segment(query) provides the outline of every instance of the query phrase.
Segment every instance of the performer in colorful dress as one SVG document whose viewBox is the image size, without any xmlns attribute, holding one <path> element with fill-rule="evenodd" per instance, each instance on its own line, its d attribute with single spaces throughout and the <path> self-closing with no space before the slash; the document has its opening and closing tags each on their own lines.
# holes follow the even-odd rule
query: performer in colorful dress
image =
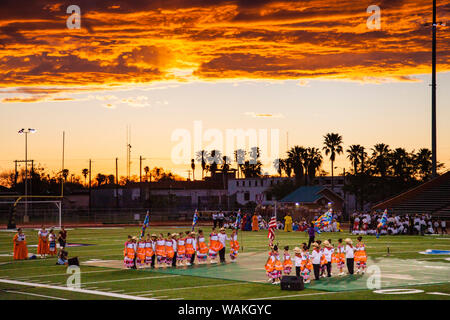
<svg viewBox="0 0 450 320">
<path fill-rule="evenodd" d="M 266 272 L 272 284 L 279 284 L 283 268 L 278 252 L 278 246 L 276 245 L 271 248 L 268 259 L 265 266 Z"/>
<path fill-rule="evenodd" d="M 18 228 L 16 233 L 13 238 L 13 259 L 16 260 L 24 260 L 28 258 L 28 252 L 25 233 L 24 235 L 21 228 Z"/>
<path fill-rule="evenodd" d="M 173 262 L 174 255 L 175 253 L 173 245 L 172 236 L 169 232 L 167 236 L 165 239 L 165 251 L 166 255 L 165 259 L 165 263 L 167 267 L 171 267 Z"/>
<path fill-rule="evenodd" d="M 186 244 L 185 242 L 187 238 L 183 236 L 183 235 L 181 232 L 177 245 L 177 263 L 179 266 L 183 266 L 185 264 L 186 258 Z"/>
<path fill-rule="evenodd" d="M 311 258 L 314 272 L 315 280 L 319 280 L 320 279 L 321 263 L 321 259 L 323 255 L 321 251 L 320 252 L 320 247 L 318 243 L 316 242 L 315 241 L 312 245 L 313 249 L 311 253 Z"/>
<path fill-rule="evenodd" d="M 127 241 L 125 242 L 124 249 L 124 266 L 127 268 L 131 268 L 134 266 L 135 252 L 135 247 L 131 236 L 129 234 Z"/>
<path fill-rule="evenodd" d="M 186 265 L 189 266 L 191 265 L 192 258 L 195 253 L 195 237 L 194 239 L 195 233 L 193 232 L 187 232 L 187 236 L 185 241 L 186 245 Z"/>
<path fill-rule="evenodd" d="M 211 233 L 210 236 L 209 247 L 209 251 L 210 263 L 217 263 L 217 260 L 216 260 L 218 253 L 223 247 L 222 243 L 219 240 L 219 238 L 215 228 L 213 228 Z"/>
<path fill-rule="evenodd" d="M 288 275 L 291 273 L 293 265 L 289 251 L 289 246 L 285 246 L 284 249 L 283 269 L 283 271 L 284 275 Z"/>
<path fill-rule="evenodd" d="M 53 256 L 57 255 L 56 238 L 56 234 L 55 236 L 54 232 L 52 228 L 49 232 L 48 240 L 49 246 L 49 253 L 52 257 Z"/>
<path fill-rule="evenodd" d="M 259 229 L 258 216 L 257 218 L 256 212 L 252 217 L 252 231 L 258 231 Z"/>
<path fill-rule="evenodd" d="M 156 257 L 156 261 L 158 265 L 158 267 L 160 267 L 164 266 L 166 262 L 166 258 L 165 241 L 163 234 L 160 233 L 158 238 L 157 238 L 155 247 Z"/>
<path fill-rule="evenodd" d="M 206 263 L 208 251 L 209 251 L 207 244 L 206 244 L 204 235 L 202 230 L 198 230 L 197 245 L 197 259 L 199 264 L 203 264 Z"/>
<path fill-rule="evenodd" d="M 310 283 L 310 274 L 313 269 L 313 265 L 311 261 L 308 248 L 306 244 L 304 242 L 303 247 L 301 253 L 302 260 L 301 261 L 301 276 L 303 277 L 304 283 Z"/>
<path fill-rule="evenodd" d="M 358 241 L 355 247 L 355 257 L 354 257 L 356 264 L 357 269 L 356 272 L 357 274 L 361 272 L 363 274 L 365 273 L 367 258 L 366 250 L 365 249 L 365 245 L 362 241 L 362 237 L 360 235 L 357 239 Z"/>
<path fill-rule="evenodd" d="M 141 267 L 144 266 L 146 259 L 146 243 L 145 239 L 141 238 L 143 239 L 139 239 L 137 243 L 137 248 L 136 265 L 137 267 Z"/>
<path fill-rule="evenodd" d="M 325 241 L 324 242 L 324 246 L 323 251 L 326 262 L 325 266 L 327 271 L 327 277 L 331 277 L 331 276 L 332 270 L 331 272 L 332 266 L 332 256 L 334 252 L 334 248 L 330 241 L 332 240 L 327 240 Z"/>
<path fill-rule="evenodd" d="M 45 258 L 47 254 L 49 254 L 48 234 L 49 234 L 45 227 L 43 226 L 42 226 L 38 233 L 38 243 L 37 254 L 41 254 L 40 255 L 41 258 Z"/>
<path fill-rule="evenodd" d="M 153 244 L 153 240 L 150 236 L 150 234 L 147 234 L 147 239 L 145 242 L 145 264 L 148 266 L 152 264 L 152 262 L 154 254 Z"/>
<path fill-rule="evenodd" d="M 337 267 L 339 271 L 339 274 L 337 275 L 341 276 L 344 275 L 344 271 L 343 271 L 345 264 L 345 252 L 344 247 L 342 243 L 342 239 L 338 239 L 338 244 L 332 257 L 332 262 L 337 264 Z"/>
<path fill-rule="evenodd" d="M 237 258 L 240 247 L 238 240 L 237 230 L 235 229 L 234 229 L 231 234 L 230 237 L 230 257 L 232 262 L 235 262 Z"/>
</svg>

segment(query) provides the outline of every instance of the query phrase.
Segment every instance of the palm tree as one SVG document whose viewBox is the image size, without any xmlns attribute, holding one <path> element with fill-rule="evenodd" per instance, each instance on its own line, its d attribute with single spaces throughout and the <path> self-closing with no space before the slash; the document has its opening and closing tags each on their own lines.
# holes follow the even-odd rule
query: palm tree
<svg viewBox="0 0 450 320">
<path fill-rule="evenodd" d="M 247 159 L 241 166 L 241 170 L 245 177 L 246 178 L 253 178 L 261 176 L 262 163 L 258 160 L 257 163 L 250 163 L 249 159 L 248 161 Z"/>
<path fill-rule="evenodd" d="M 307 165 L 305 167 L 305 172 L 307 175 L 307 184 L 311 183 L 314 179 L 316 175 L 316 173 L 320 168 L 322 164 L 323 160 L 323 158 L 319 149 L 314 147 L 309 147 L 311 148 L 307 148 L 307 162 L 306 160 Z"/>
<path fill-rule="evenodd" d="M 422 180 L 425 181 L 430 179 L 432 175 L 432 160 L 431 162 L 432 153 L 429 149 L 425 148 L 421 148 L 414 156 L 414 161 L 415 167 Z"/>
<path fill-rule="evenodd" d="M 195 182 L 195 160 L 193 159 L 191 159 L 191 167 L 193 174 L 193 179 Z"/>
<path fill-rule="evenodd" d="M 115 179 L 114 175 L 111 174 L 107 176 L 107 183 L 109 184 L 113 184 L 115 183 Z"/>
<path fill-rule="evenodd" d="M 280 177 L 282 176 L 282 173 L 285 168 L 285 160 L 278 158 L 273 161 L 273 165 Z"/>
<path fill-rule="evenodd" d="M 68 181 L 67 180 L 67 178 L 69 174 L 69 170 L 67 169 L 63 169 L 62 171 L 62 175 L 64 179 L 64 182 Z"/>
<path fill-rule="evenodd" d="M 144 169 L 145 175 L 145 179 L 147 183 L 148 181 L 148 175 L 150 171 L 150 170 L 148 166 L 145 166 Z M 151 175 L 150 177 L 150 182 L 151 180 Z"/>
<path fill-rule="evenodd" d="M 98 173 L 96 177 L 97 182 L 98 186 L 102 185 L 106 180 L 106 176 L 100 173 Z"/>
<path fill-rule="evenodd" d="M 240 165 L 244 164 L 245 161 L 246 151 L 242 149 L 238 149 L 234 151 L 234 155 L 236 164 L 237 164 L 238 178 L 240 177 Z"/>
<path fill-rule="evenodd" d="M 303 147 L 298 146 L 294 146 L 288 152 L 288 159 L 289 159 L 293 169 L 297 185 L 300 185 L 302 182 L 304 174 L 303 165 L 304 160 L 306 157 L 307 152 L 305 148 Z"/>
<path fill-rule="evenodd" d="M 207 163 L 206 161 L 207 157 L 207 153 L 205 150 L 201 150 L 196 153 L 196 161 L 200 163 L 201 163 L 202 173 L 202 181 L 204 178 L 204 172 L 206 169 Z"/>
<path fill-rule="evenodd" d="M 218 150 L 212 150 L 209 154 L 206 160 L 207 160 L 208 166 L 207 165 L 207 170 L 210 171 L 212 177 L 217 173 L 219 164 L 222 164 L 222 155 L 220 151 Z"/>
<path fill-rule="evenodd" d="M 403 148 L 396 148 L 391 154 L 390 158 L 391 166 L 393 171 L 393 175 L 401 180 L 405 182 L 411 178 L 412 164 L 412 158 L 408 152 Z"/>
<path fill-rule="evenodd" d="M 390 150 L 388 145 L 381 143 L 375 145 L 374 146 L 371 150 L 372 150 L 371 162 L 373 167 L 373 172 L 374 174 L 378 174 L 384 179 L 386 176 L 388 172 L 389 168 L 389 160 L 391 151 Z"/>
<path fill-rule="evenodd" d="M 354 174 L 356 175 L 358 172 L 358 167 L 360 163 L 360 160 L 361 148 L 364 148 L 360 145 L 359 144 L 355 145 L 350 145 L 348 149 L 346 151 L 348 155 L 347 156 L 347 157 L 350 161 L 353 167 Z"/>
<path fill-rule="evenodd" d="M 336 155 L 342 154 L 343 153 L 343 149 L 342 145 L 343 143 L 342 136 L 336 133 L 329 133 L 324 136 L 324 145 L 323 149 L 325 152 L 325 154 L 330 156 L 331 166 L 331 172 L 332 176 L 331 180 L 332 184 L 331 188 L 334 190 L 334 162 L 336 158 Z"/>
<path fill-rule="evenodd" d="M 86 168 L 82 170 L 82 175 L 84 176 L 85 182 L 85 186 L 86 184 L 86 180 L 89 173 L 89 170 Z"/>
<path fill-rule="evenodd" d="M 284 166 L 284 170 L 286 174 L 289 178 L 291 177 L 293 168 L 293 164 L 292 159 L 288 157 L 289 158 L 287 158 L 283 160 Z"/>
</svg>

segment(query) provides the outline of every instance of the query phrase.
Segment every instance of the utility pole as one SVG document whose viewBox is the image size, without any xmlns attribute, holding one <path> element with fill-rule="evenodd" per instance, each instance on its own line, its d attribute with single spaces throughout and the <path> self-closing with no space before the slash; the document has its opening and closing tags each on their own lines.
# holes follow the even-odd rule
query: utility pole
<svg viewBox="0 0 450 320">
<path fill-rule="evenodd" d="M 90 158 L 89 161 L 89 216 L 91 212 L 91 164 L 92 162 Z"/>
<path fill-rule="evenodd" d="M 115 166 L 116 178 L 116 182 L 117 186 L 119 184 L 118 169 L 118 159 L 116 156 L 115 161 Z"/>
<path fill-rule="evenodd" d="M 139 181 L 141 184 L 142 180 L 142 161 L 143 159 L 141 155 L 139 158 L 140 167 L 139 172 Z"/>
<path fill-rule="evenodd" d="M 436 4 L 436 0 L 433 0 L 433 12 L 432 35 L 432 108 L 431 112 L 432 124 L 432 176 L 435 177 L 437 176 L 437 149 L 436 142 L 437 138 L 436 121 L 436 64 L 436 34 L 437 30 L 436 11 L 437 11 Z"/>
</svg>

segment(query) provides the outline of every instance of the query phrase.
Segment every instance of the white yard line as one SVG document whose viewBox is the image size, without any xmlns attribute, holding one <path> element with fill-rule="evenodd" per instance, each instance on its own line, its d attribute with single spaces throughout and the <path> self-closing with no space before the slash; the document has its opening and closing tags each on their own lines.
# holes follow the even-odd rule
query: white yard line
<svg viewBox="0 0 450 320">
<path fill-rule="evenodd" d="M 11 280 L 4 279 L 0 279 L 0 283 L 5 283 L 25 286 L 38 287 L 42 288 L 60 290 L 88 294 L 98 295 L 117 298 L 136 300 L 152 300 L 154 299 L 123 294 L 106 292 L 94 290 L 81 289 L 66 287 L 49 285 L 36 283 L 27 282 Z"/>
<path fill-rule="evenodd" d="M 37 294 L 33 293 L 26 292 L 14 291 L 7 291 L 5 292 L 16 294 L 20 294 L 34 296 L 40 297 L 53 299 L 60 300 L 68 300 L 68 299 L 57 297 L 50 296 Z"/>
<path fill-rule="evenodd" d="M 436 292 L 428 292 L 425 294 L 437 295 L 450 296 L 450 294 L 446 293 Z"/>
<path fill-rule="evenodd" d="M 262 298 L 250 299 L 248 300 L 262 300 L 277 299 L 281 299 L 291 297 L 307 296 L 316 295 L 321 295 L 332 294 L 341 293 L 339 292 L 325 292 L 323 293 L 313 293 L 305 294 L 287 295 L 283 296 L 267 297 Z M 347 290 L 346 292 L 348 292 Z"/>
<path fill-rule="evenodd" d="M 165 289 L 151 290 L 147 291 L 133 292 L 127 294 L 149 293 L 166 291 L 175 291 L 189 289 L 206 288 L 211 287 L 230 286 L 236 285 L 240 285 L 251 284 L 249 283 L 230 283 L 226 284 L 222 284 L 208 285 L 199 286 L 185 287 L 173 288 Z"/>
<path fill-rule="evenodd" d="M 157 299 L 166 298 L 169 296 L 160 296 L 156 297 L 153 297 L 153 299 Z"/>
<path fill-rule="evenodd" d="M 169 275 L 165 276 L 161 276 L 147 277 L 131 278 L 114 280 L 108 280 L 102 281 L 88 282 L 81 284 L 84 285 L 91 284 L 108 283 L 115 282 L 132 281 L 137 280 L 152 279 L 156 279 L 174 277 L 179 277 L 179 275 Z"/>
<path fill-rule="evenodd" d="M 27 280 L 31 278 L 45 277 L 56 276 L 66 276 L 69 274 L 65 273 L 59 273 L 55 274 L 47 274 L 30 276 L 24 277 L 20 277 L 14 279 L 18 280 Z M 89 271 L 85 271 L 81 270 L 80 273 L 83 274 L 92 273 L 96 273 L 111 272 L 122 271 L 122 269 L 114 269 L 112 268 L 108 270 Z"/>
</svg>

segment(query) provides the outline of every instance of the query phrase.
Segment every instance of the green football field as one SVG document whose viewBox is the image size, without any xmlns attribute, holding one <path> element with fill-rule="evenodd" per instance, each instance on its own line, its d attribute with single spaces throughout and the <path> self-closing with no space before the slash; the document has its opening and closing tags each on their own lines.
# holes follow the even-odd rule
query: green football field
<svg viewBox="0 0 450 320">
<path fill-rule="evenodd" d="M 235 263 L 164 269 L 125 270 L 121 268 L 124 242 L 128 234 L 138 235 L 140 227 L 111 228 L 80 228 L 68 229 L 68 243 L 89 245 L 68 248 L 69 257 L 78 256 L 81 264 L 80 269 L 81 289 L 67 288 L 67 279 L 72 275 L 66 273 L 68 267 L 55 265 L 56 258 L 16 261 L 12 260 L 12 238 L 15 233 L 4 230 L 0 230 L 0 300 L 33 299 L 57 300 L 74 299 L 216 299 L 351 299 L 431 299 L 435 300 L 450 299 L 450 255 L 419 254 L 427 249 L 440 250 L 450 250 L 450 236 L 384 236 L 377 240 L 374 236 L 364 236 L 369 258 L 368 264 L 369 270 L 365 275 L 349 275 L 314 281 L 302 291 L 281 291 L 280 287 L 267 283 L 263 267 L 268 253 L 267 230 L 256 232 L 240 232 L 239 237 L 243 250 Z M 277 231 L 276 240 L 281 248 L 289 244 L 291 250 L 307 240 L 307 234 L 303 232 L 288 233 Z M 36 253 L 37 229 L 25 229 L 30 253 Z M 150 227 L 150 233 L 188 231 L 191 227 Z M 315 239 L 332 239 L 335 245 L 338 238 L 348 238 L 348 233 L 323 233 Z M 383 292 L 379 293 L 373 285 L 377 278 Z M 207 235 L 209 227 L 201 227 Z M 350 236 L 355 241 L 357 236 Z"/>
</svg>

